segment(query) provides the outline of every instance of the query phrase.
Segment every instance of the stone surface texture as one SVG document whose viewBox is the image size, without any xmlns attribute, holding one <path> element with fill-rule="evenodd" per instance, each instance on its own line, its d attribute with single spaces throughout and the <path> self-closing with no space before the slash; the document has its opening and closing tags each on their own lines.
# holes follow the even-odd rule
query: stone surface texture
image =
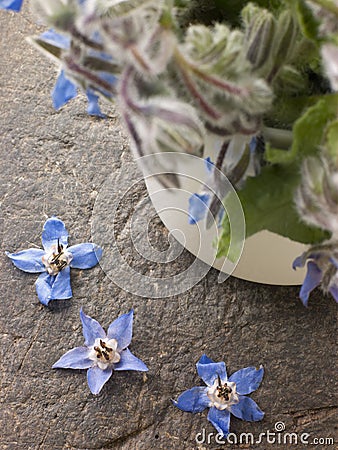
<svg viewBox="0 0 338 450">
<path fill-rule="evenodd" d="M 126 177 L 132 160 L 128 142 L 116 111 L 103 107 L 109 118 L 101 121 L 86 114 L 86 99 L 82 94 L 59 112 L 53 109 L 49 95 L 57 76 L 54 64 L 39 54 L 24 38 L 43 31 L 26 5 L 20 15 L 0 10 L 0 45 L 1 229 L 0 376 L 0 450 L 33 449 L 154 449 L 179 450 L 235 448 L 270 449 L 308 448 L 305 444 L 268 443 L 263 436 L 261 443 L 219 444 L 214 439 L 216 432 L 206 418 L 207 412 L 194 415 L 179 411 L 170 402 L 185 390 L 201 383 L 194 365 L 204 352 L 217 361 L 225 361 L 230 374 L 243 367 L 264 364 L 265 376 L 261 386 L 252 396 L 266 413 L 263 422 L 251 423 L 232 418 L 231 431 L 235 433 L 252 433 L 257 440 L 260 433 L 274 432 L 275 422 L 283 422 L 288 433 L 310 433 L 309 439 L 334 437 L 335 412 L 336 312 L 334 301 L 318 291 L 311 297 L 309 309 L 304 308 L 298 298 L 298 287 L 266 286 L 231 278 L 222 284 L 217 284 L 217 272 L 213 269 L 189 291 L 173 298 L 149 299 L 130 294 L 116 285 L 99 266 L 89 271 L 72 270 L 73 299 L 52 302 L 50 308 L 43 307 L 37 299 L 34 283 L 37 276 L 18 271 L 4 255 L 5 249 L 12 252 L 33 246 L 40 247 L 42 226 L 47 217 L 58 215 L 67 226 L 72 244 L 91 240 L 92 213 L 96 199 L 107 178 L 115 172 L 124 171 Z M 66 350 L 83 344 L 79 314 L 80 307 L 106 327 L 117 317 L 131 308 L 135 309 L 134 336 L 130 349 L 149 366 L 149 373 L 116 372 L 97 397 L 90 394 L 84 371 L 54 370 L 50 367 Z M 157 264 L 135 255 L 128 239 L 128 225 L 132 207 L 148 196 L 141 182 L 131 194 L 121 200 L 120 217 L 105 226 L 115 228 L 120 246 L 141 273 L 151 275 Z M 169 234 L 156 215 L 149 225 L 149 239 L 157 249 L 166 248 Z M 160 266 L 162 276 L 183 270 L 195 259 L 185 250 L 174 263 Z M 195 436 L 203 431 L 214 434 L 209 443 L 196 442 Z M 329 449 L 334 445 L 314 444 L 310 448 Z"/>
</svg>

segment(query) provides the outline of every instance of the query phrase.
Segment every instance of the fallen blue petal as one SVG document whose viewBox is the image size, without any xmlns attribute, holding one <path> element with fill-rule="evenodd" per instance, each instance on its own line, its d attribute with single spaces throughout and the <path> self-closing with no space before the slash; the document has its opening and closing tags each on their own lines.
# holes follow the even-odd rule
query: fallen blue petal
<svg viewBox="0 0 338 450">
<path fill-rule="evenodd" d="M 178 397 L 177 401 L 173 401 L 174 405 L 180 409 L 187 412 L 197 413 L 202 411 L 210 405 L 210 401 L 206 393 L 206 387 L 194 387 L 184 392 Z"/>
<path fill-rule="evenodd" d="M 230 409 L 231 413 L 240 419 L 247 421 L 258 421 L 263 419 L 264 413 L 260 409 L 254 400 L 253 401 L 250 397 L 240 396 L 240 400 L 239 403 L 232 405 Z"/>
<path fill-rule="evenodd" d="M 70 350 L 63 355 L 52 367 L 55 368 L 83 369 L 87 369 L 90 368 L 93 362 L 92 360 L 88 359 L 89 351 L 87 347 L 77 347 Z"/>
<path fill-rule="evenodd" d="M 19 12 L 22 6 L 23 0 L 0 0 L 0 9 L 4 9 L 11 10 L 17 12 Z"/>
<path fill-rule="evenodd" d="M 238 394 L 244 395 L 249 394 L 256 390 L 259 386 L 262 380 L 264 373 L 263 367 L 260 367 L 258 370 L 254 367 L 247 367 L 236 372 L 229 377 L 229 382 L 236 382 L 236 390 Z"/>
<path fill-rule="evenodd" d="M 66 77 L 63 70 L 62 70 L 57 80 L 52 92 L 52 97 L 53 105 L 56 110 L 60 109 L 63 106 L 70 100 L 77 96 L 77 88 L 74 83 L 67 78 Z"/>
<path fill-rule="evenodd" d="M 140 371 L 148 371 L 148 369 L 146 365 L 139 359 L 132 354 L 129 350 L 130 349 L 126 349 L 121 352 L 120 356 L 121 356 L 119 363 L 114 364 L 114 370 L 119 371 L 131 370 Z"/>
<path fill-rule="evenodd" d="M 58 242 L 64 246 L 67 246 L 68 240 L 68 233 L 66 229 L 65 224 L 59 219 L 55 217 L 51 217 L 45 222 L 42 233 L 42 243 L 45 250 L 51 249 L 49 248 Z"/>
<path fill-rule="evenodd" d="M 208 357 L 207 360 L 203 356 L 196 365 L 198 374 L 202 379 L 208 386 L 212 386 L 215 381 L 219 376 L 223 383 L 227 381 L 227 376 L 225 363 L 223 362 L 216 363 L 211 360 Z"/>
<path fill-rule="evenodd" d="M 63 299 L 68 299 L 72 297 L 72 293 L 70 281 L 70 267 L 68 266 L 56 275 L 53 283 L 50 295 L 50 300 Z"/>
<path fill-rule="evenodd" d="M 46 272 L 43 272 L 38 278 L 35 283 L 37 295 L 39 300 L 43 305 L 47 306 L 49 302 L 51 299 L 51 295 L 52 287 L 55 277 L 50 275 Z"/>
<path fill-rule="evenodd" d="M 217 408 L 213 407 L 209 409 L 209 412 L 207 418 L 221 435 L 225 438 L 229 432 L 230 422 L 230 412 L 226 410 L 218 410 Z"/>
<path fill-rule="evenodd" d="M 310 293 L 318 286 L 320 285 L 322 278 L 322 272 L 317 265 L 317 264 L 310 260 L 307 265 L 307 273 L 299 294 L 304 306 L 307 306 Z"/>
<path fill-rule="evenodd" d="M 102 256 L 102 249 L 95 244 L 91 243 L 81 243 L 67 248 L 67 251 L 71 253 L 73 257 L 70 264 L 70 267 L 80 269 L 88 269 L 93 267 L 97 265 Z"/>
<path fill-rule="evenodd" d="M 108 381 L 112 374 L 112 368 L 108 368 L 104 370 L 102 370 L 96 366 L 88 369 L 87 373 L 87 377 L 88 385 L 92 393 L 95 395 L 99 394 L 104 384 Z"/>
<path fill-rule="evenodd" d="M 100 324 L 94 319 L 84 313 L 81 308 L 80 312 L 80 316 L 82 324 L 83 330 L 83 335 L 85 340 L 85 344 L 86 346 L 90 346 L 94 345 L 95 339 L 98 338 L 102 338 L 102 339 L 106 337 L 106 334 L 104 330 Z"/>
<path fill-rule="evenodd" d="M 42 257 L 45 253 L 43 249 L 39 249 L 29 248 L 31 249 L 23 250 L 14 254 L 8 252 L 4 252 L 12 261 L 15 266 L 21 270 L 31 273 L 37 273 L 44 272 L 46 269 L 42 261 Z"/>
<path fill-rule="evenodd" d="M 124 314 L 116 319 L 115 321 L 111 323 L 108 329 L 107 334 L 108 339 L 116 339 L 118 343 L 117 351 L 127 348 L 130 344 L 132 337 L 133 314 L 133 310 L 131 310 L 126 314 Z"/>
</svg>

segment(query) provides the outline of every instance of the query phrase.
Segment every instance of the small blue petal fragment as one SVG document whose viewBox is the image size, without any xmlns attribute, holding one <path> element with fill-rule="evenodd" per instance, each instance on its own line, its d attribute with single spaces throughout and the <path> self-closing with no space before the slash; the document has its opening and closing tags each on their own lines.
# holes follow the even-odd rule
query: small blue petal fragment
<svg viewBox="0 0 338 450">
<path fill-rule="evenodd" d="M 203 387 L 194 387 L 184 392 L 178 397 L 177 401 L 173 401 L 174 405 L 183 411 L 195 413 L 201 412 L 210 405 L 210 400 L 205 392 L 207 388 Z"/>
<path fill-rule="evenodd" d="M 223 384 L 228 381 L 227 376 L 226 367 L 224 362 L 215 363 L 204 355 L 203 355 L 199 361 L 196 365 L 198 374 L 208 386 L 212 386 L 215 381 L 219 376 Z"/>
<path fill-rule="evenodd" d="M 108 329 L 107 336 L 110 339 L 116 339 L 118 344 L 117 350 L 120 351 L 126 348 L 130 345 L 132 337 L 133 314 L 133 310 L 131 310 L 127 313 L 122 315 L 115 320 L 110 325 Z"/>
<path fill-rule="evenodd" d="M 38 278 L 35 283 L 36 289 L 37 294 L 40 301 L 43 305 L 47 306 L 51 298 L 52 285 L 53 285 L 55 278 L 55 276 L 50 275 L 46 272 L 43 272 Z"/>
<path fill-rule="evenodd" d="M 85 341 L 85 345 L 88 346 L 92 346 L 94 343 L 96 338 L 100 338 L 104 339 L 106 336 L 106 334 L 104 330 L 100 324 L 94 319 L 84 313 L 82 309 L 80 311 L 80 316 L 83 328 L 83 334 Z"/>
<path fill-rule="evenodd" d="M 95 244 L 91 243 L 80 243 L 82 244 L 73 245 L 66 250 L 71 253 L 73 257 L 69 267 L 80 269 L 88 269 L 93 267 L 97 265 L 102 256 L 102 249 Z"/>
<path fill-rule="evenodd" d="M 206 170 L 208 174 L 210 174 L 214 171 L 215 165 L 211 160 L 210 157 L 208 157 L 204 159 L 205 165 Z"/>
<path fill-rule="evenodd" d="M 307 273 L 299 294 L 300 298 L 305 306 L 307 306 L 310 293 L 318 286 L 320 285 L 322 278 L 322 272 L 317 265 L 317 264 L 310 260 L 307 265 Z"/>
<path fill-rule="evenodd" d="M 77 96 L 77 89 L 74 83 L 65 77 L 64 71 L 62 70 L 57 80 L 52 93 L 52 97 L 53 105 L 56 110 L 60 109 L 63 106 L 70 100 Z"/>
<path fill-rule="evenodd" d="M 258 370 L 254 367 L 248 367 L 240 370 L 236 372 L 229 377 L 229 382 L 236 382 L 236 390 L 238 394 L 243 395 L 249 394 L 254 391 L 258 388 L 262 380 L 264 373 L 263 367 L 260 367 Z"/>
<path fill-rule="evenodd" d="M 70 47 L 70 38 L 67 36 L 65 36 L 54 31 L 54 30 L 50 29 L 42 33 L 38 38 L 44 41 L 62 49 L 69 49 Z"/>
<path fill-rule="evenodd" d="M 88 385 L 92 393 L 92 394 L 97 395 L 101 390 L 104 384 L 108 381 L 112 374 L 112 368 L 108 368 L 104 370 L 100 369 L 100 368 L 96 366 L 88 369 L 87 373 L 87 377 Z"/>
<path fill-rule="evenodd" d="M 98 102 L 99 98 L 92 90 L 88 89 L 87 89 L 86 93 L 88 101 L 88 104 L 87 111 L 89 115 L 94 115 L 99 117 L 104 118 L 107 116 L 101 112 Z"/>
<path fill-rule="evenodd" d="M 49 250 L 52 245 L 57 243 L 58 239 L 63 246 L 67 246 L 68 242 L 68 233 L 66 229 L 65 224 L 59 219 L 55 217 L 51 217 L 45 222 L 42 233 L 42 243 L 45 250 Z"/>
<path fill-rule="evenodd" d="M 128 349 L 125 350 L 120 353 L 121 358 L 119 362 L 120 363 L 114 364 L 114 370 L 118 371 L 129 370 L 144 371 L 148 371 L 148 369 L 146 365 L 139 359 L 132 354 Z"/>
<path fill-rule="evenodd" d="M 205 218 L 207 213 L 210 199 L 210 194 L 201 194 L 195 193 L 190 196 L 189 201 L 189 205 L 188 209 L 189 217 L 188 222 L 192 225 Z"/>
<path fill-rule="evenodd" d="M 209 411 L 207 418 L 221 435 L 225 438 L 227 436 L 229 432 L 230 420 L 230 412 L 226 410 L 221 411 L 214 407 L 212 407 Z"/>
<path fill-rule="evenodd" d="M 257 421 L 261 420 L 264 416 L 264 412 L 262 412 L 254 400 L 249 397 L 239 396 L 239 403 L 232 405 L 230 408 L 231 413 L 240 419 L 247 421 Z"/>
<path fill-rule="evenodd" d="M 293 262 L 292 266 L 295 271 L 297 267 L 298 268 L 304 267 L 306 261 L 306 257 L 304 252 L 303 254 L 297 257 Z"/>
<path fill-rule="evenodd" d="M 17 253 L 13 254 L 6 252 L 5 253 L 12 261 L 15 266 L 21 270 L 31 273 L 37 273 L 44 272 L 46 269 L 42 261 L 42 257 L 45 253 L 44 250 L 32 248 L 24 250 Z"/>
<path fill-rule="evenodd" d="M 72 297 L 72 293 L 70 281 L 70 268 L 71 267 L 67 266 L 57 274 L 53 283 L 50 295 L 50 300 L 61 299 L 68 299 Z"/>
<path fill-rule="evenodd" d="M 93 363 L 88 357 L 90 352 L 88 348 L 84 347 L 77 347 L 70 350 L 63 355 L 51 368 L 59 368 L 80 369 L 87 369 L 91 367 Z"/>
<path fill-rule="evenodd" d="M 0 0 L 0 9 L 13 10 L 11 11 L 19 12 L 21 8 L 23 1 L 24 0 Z"/>
</svg>

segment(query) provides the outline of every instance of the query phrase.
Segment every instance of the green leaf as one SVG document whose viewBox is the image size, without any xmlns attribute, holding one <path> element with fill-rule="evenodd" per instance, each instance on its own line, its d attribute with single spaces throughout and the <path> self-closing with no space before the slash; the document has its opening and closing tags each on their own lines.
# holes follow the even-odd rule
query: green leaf
<svg viewBox="0 0 338 450">
<path fill-rule="evenodd" d="M 306 4 L 304 0 L 298 0 L 296 10 L 297 8 L 297 15 L 300 26 L 304 36 L 316 42 L 319 42 L 319 27 L 320 23 L 315 17 L 310 7 Z"/>
<path fill-rule="evenodd" d="M 318 243 L 327 237 L 327 233 L 319 229 L 308 226 L 301 222 L 294 205 L 294 192 L 300 181 L 300 172 L 297 166 L 288 166 L 276 165 L 274 166 L 265 166 L 258 177 L 247 179 L 245 186 L 238 194 L 245 214 L 246 224 L 246 233 L 247 237 L 252 235 L 262 230 L 268 230 L 296 241 L 308 244 Z"/>
<path fill-rule="evenodd" d="M 327 129 L 326 140 L 326 145 L 328 152 L 329 155 L 336 164 L 336 167 L 338 167 L 338 120 L 337 120 L 333 122 L 332 122 Z"/>
<path fill-rule="evenodd" d="M 293 129 L 293 142 L 289 151 L 282 151 L 273 148 L 267 147 L 266 156 L 266 160 L 271 163 L 278 164 L 283 164 L 298 163 L 306 156 L 316 155 L 323 140 L 325 130 L 328 122 L 332 121 L 336 117 L 338 105 L 338 94 L 322 96 L 315 105 L 308 108 L 305 112 L 295 123 Z"/>
</svg>

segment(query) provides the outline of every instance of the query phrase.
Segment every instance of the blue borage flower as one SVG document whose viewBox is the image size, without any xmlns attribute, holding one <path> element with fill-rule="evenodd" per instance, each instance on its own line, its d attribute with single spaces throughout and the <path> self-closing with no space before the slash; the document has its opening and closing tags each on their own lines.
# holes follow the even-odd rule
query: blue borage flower
<svg viewBox="0 0 338 450">
<path fill-rule="evenodd" d="M 70 282 L 70 268 L 87 269 L 94 267 L 98 262 L 102 255 L 102 249 L 94 243 L 84 243 L 71 246 L 67 248 L 68 240 L 68 233 L 63 222 L 59 219 L 55 217 L 51 217 L 45 222 L 42 233 L 42 243 L 44 250 L 40 249 L 32 248 L 15 253 L 5 252 L 17 268 L 26 272 L 33 273 L 37 273 L 42 272 L 35 283 L 38 297 L 42 304 L 48 305 L 49 301 L 57 299 L 67 299 L 72 297 L 72 292 Z"/>
<path fill-rule="evenodd" d="M 0 9 L 13 10 L 11 11 L 19 12 L 22 6 L 23 0 L 0 0 Z"/>
<path fill-rule="evenodd" d="M 304 267 L 307 261 L 307 272 L 304 281 L 300 290 L 299 296 L 304 306 L 308 306 L 308 302 L 310 294 L 314 289 L 321 285 L 325 293 L 328 292 L 332 295 L 336 302 L 338 302 L 338 260 L 332 253 L 330 246 L 323 245 L 319 245 L 317 249 L 312 248 L 295 259 L 293 263 L 293 269 L 300 267 Z"/>
<path fill-rule="evenodd" d="M 220 434 L 225 437 L 229 433 L 230 413 L 243 420 L 250 421 L 257 421 L 262 420 L 264 414 L 253 400 L 245 395 L 249 394 L 256 390 L 259 386 L 263 377 L 264 371 L 262 365 L 258 370 L 254 367 L 248 367 L 240 370 L 231 375 L 228 380 L 225 363 L 223 362 L 216 363 L 209 358 L 204 354 L 200 359 L 196 365 L 198 373 L 208 387 L 195 387 L 182 393 L 173 404 L 183 411 L 195 413 L 201 412 L 206 408 L 210 408 L 208 415 L 208 419 Z"/>
<path fill-rule="evenodd" d="M 128 370 L 143 371 L 148 371 L 147 366 L 139 359 L 133 355 L 127 347 L 129 347 L 132 337 L 133 310 L 119 317 L 109 325 L 107 334 L 98 322 L 85 314 L 81 309 L 80 313 L 83 329 L 83 334 L 85 341 L 84 346 L 74 348 L 65 353 L 53 366 L 53 368 L 76 369 L 88 369 L 87 374 L 88 385 L 92 393 L 96 395 L 100 392 L 104 384 L 108 381 L 112 374 L 113 370 L 118 371 Z"/>
<path fill-rule="evenodd" d="M 78 95 L 78 90 L 76 84 L 71 81 L 66 75 L 65 71 L 61 70 L 51 94 L 54 108 L 57 110 L 63 106 Z M 47 30 L 39 36 L 39 39 L 62 49 L 70 49 L 70 38 L 54 31 L 55 30 Z M 107 117 L 101 111 L 98 103 L 99 99 L 98 95 L 96 95 L 93 89 L 87 88 L 86 93 L 88 104 L 87 111 L 89 115 L 94 115 L 103 118 Z M 100 73 L 101 78 L 113 85 L 116 81 L 116 77 L 107 73 Z M 110 56 L 101 52 L 92 52 L 102 59 L 109 60 Z"/>
</svg>

